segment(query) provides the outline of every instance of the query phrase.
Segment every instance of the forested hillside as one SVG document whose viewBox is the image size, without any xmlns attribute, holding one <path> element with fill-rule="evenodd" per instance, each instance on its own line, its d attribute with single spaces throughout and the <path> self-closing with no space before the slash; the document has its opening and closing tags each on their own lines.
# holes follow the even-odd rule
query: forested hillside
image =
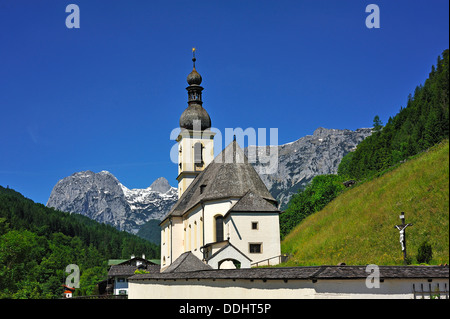
<svg viewBox="0 0 450 319">
<path fill-rule="evenodd" d="M 107 278 L 107 259 L 129 258 L 133 254 L 139 256 L 144 253 L 148 259 L 159 258 L 159 247 L 143 239 L 129 233 L 117 231 L 114 227 L 96 222 L 82 215 L 65 213 L 37 204 L 11 189 L 0 187 L 0 298 L 60 298 L 64 289 L 60 286 L 65 283 L 65 267 L 70 264 L 76 264 L 81 268 L 80 289 L 76 290 L 75 294 L 90 294 L 95 293 L 96 283 Z"/>
<path fill-rule="evenodd" d="M 429 77 L 424 84 L 417 87 L 413 95 L 409 95 L 406 107 L 400 109 L 399 113 L 389 119 L 387 124 L 383 126 L 378 116 L 374 117 L 373 134 L 364 139 L 357 147 L 355 151 L 349 153 L 342 159 L 338 169 L 338 175 L 330 175 L 316 176 L 308 186 L 292 197 L 285 212 L 280 217 L 280 233 L 283 238 L 297 225 L 310 215 L 319 211 L 346 189 L 343 185 L 343 181 L 355 180 L 359 183 L 382 174 L 387 170 L 449 137 L 449 50 L 447 49 L 438 57 L 436 66 L 432 66 Z"/>
<path fill-rule="evenodd" d="M 390 118 L 384 127 L 377 115 L 374 120 L 374 133 L 359 144 L 354 152 L 350 153 L 343 158 L 339 167 L 338 174 L 361 180 L 386 169 L 393 165 L 434 145 L 443 139 L 449 137 L 449 50 L 447 49 L 438 57 L 436 66 L 432 66 L 430 73 L 424 84 L 416 87 L 414 94 L 408 96 L 406 107 L 400 109 L 398 114 Z"/>
<path fill-rule="evenodd" d="M 281 244 L 282 252 L 293 255 L 286 265 L 290 266 L 309 265 L 336 265 L 343 262 L 349 265 L 364 265 L 368 264 L 387 265 L 402 265 L 403 257 L 399 237 L 399 232 L 394 226 L 402 223 L 398 216 L 405 211 L 406 222 L 414 224 L 406 230 L 407 261 L 412 264 L 425 263 L 435 265 L 449 263 L 449 142 L 446 140 L 380 176 L 351 188 L 337 197 L 321 210 L 307 217 L 285 237 Z M 430 254 L 424 258 L 421 253 L 421 247 L 429 247 Z"/>
</svg>

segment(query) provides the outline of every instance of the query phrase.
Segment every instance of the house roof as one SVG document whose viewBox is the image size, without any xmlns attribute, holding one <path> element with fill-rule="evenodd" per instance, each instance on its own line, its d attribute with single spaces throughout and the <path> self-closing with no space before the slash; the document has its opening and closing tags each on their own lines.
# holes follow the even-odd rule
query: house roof
<svg viewBox="0 0 450 319">
<path fill-rule="evenodd" d="M 191 271 L 210 270 L 213 268 L 206 264 L 205 264 L 196 257 L 190 251 L 182 254 L 167 268 L 162 273 L 182 273 Z"/>
<path fill-rule="evenodd" d="M 233 245 L 227 240 L 228 243 L 223 247 L 206 259 L 208 260 L 208 261 L 220 254 L 226 249 L 230 249 L 230 248 L 234 250 L 240 254 L 251 262 L 252 260 Z"/>
<path fill-rule="evenodd" d="M 272 203 L 277 203 L 270 193 L 258 174 L 253 167 L 236 141 L 233 141 L 197 176 L 170 211 L 162 220 L 163 221 L 170 216 L 182 216 L 201 202 L 226 198 L 241 198 L 250 190 L 256 195 Z"/>
<path fill-rule="evenodd" d="M 160 260 L 158 259 L 146 259 L 139 257 L 134 257 L 130 259 L 109 259 L 108 262 L 108 266 L 124 264 L 128 264 L 133 261 L 135 260 L 140 261 L 147 264 L 153 264 L 158 265 L 160 264 Z"/>
<path fill-rule="evenodd" d="M 233 212 L 280 212 L 274 204 L 268 201 L 257 194 L 250 190 L 228 211 L 228 213 Z"/>
<path fill-rule="evenodd" d="M 311 266 L 309 267 L 283 267 L 261 268 L 233 269 L 219 269 L 187 272 L 142 274 L 131 276 L 129 280 L 179 279 L 246 279 L 253 280 L 257 279 L 272 280 L 289 280 L 293 279 L 302 280 L 319 280 L 342 279 L 365 279 L 370 273 L 366 272 L 366 266 Z M 380 279 L 426 279 L 449 278 L 449 266 L 379 266 Z"/>
<path fill-rule="evenodd" d="M 108 262 L 108 266 L 120 264 L 129 260 L 130 259 L 109 259 Z"/>
<path fill-rule="evenodd" d="M 109 270 L 108 272 L 108 276 L 130 276 L 134 275 L 136 270 L 139 269 L 145 270 L 151 273 L 159 273 L 160 271 L 160 266 L 158 265 L 153 265 L 149 264 L 145 267 L 134 266 L 132 265 L 120 264 L 122 265 L 112 265 Z"/>
</svg>

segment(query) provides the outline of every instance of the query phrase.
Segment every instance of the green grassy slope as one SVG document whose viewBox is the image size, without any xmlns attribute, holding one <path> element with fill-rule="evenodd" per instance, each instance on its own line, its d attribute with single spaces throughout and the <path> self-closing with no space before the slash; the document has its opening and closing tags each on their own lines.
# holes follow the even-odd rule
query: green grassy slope
<svg viewBox="0 0 450 319">
<path fill-rule="evenodd" d="M 308 217 L 291 232 L 282 242 L 281 248 L 283 253 L 288 253 L 294 255 L 284 266 L 335 264 L 344 262 L 348 265 L 376 264 L 381 265 L 401 265 L 403 260 L 398 231 L 394 226 L 401 223 L 399 216 L 401 211 L 405 212 L 406 222 L 415 224 L 406 230 L 407 251 L 412 263 L 416 263 L 417 249 L 424 240 L 431 244 L 433 251 L 433 258 L 429 264 L 449 263 L 449 142 L 447 140 L 377 178 L 357 186 L 340 195 L 322 210 Z"/>
</svg>

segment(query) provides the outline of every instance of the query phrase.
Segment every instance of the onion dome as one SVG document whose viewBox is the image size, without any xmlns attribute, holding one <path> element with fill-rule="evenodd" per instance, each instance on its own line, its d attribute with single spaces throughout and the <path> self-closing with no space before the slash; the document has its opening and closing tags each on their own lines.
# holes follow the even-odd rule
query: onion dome
<svg viewBox="0 0 450 319">
<path fill-rule="evenodd" d="M 205 109 L 201 105 L 197 104 L 191 104 L 185 109 L 180 118 L 180 127 L 186 129 L 199 131 L 197 130 L 205 130 L 211 127 L 211 120 L 209 115 Z"/>
<path fill-rule="evenodd" d="M 202 78 L 200 74 L 196 71 L 195 67 L 194 67 L 191 73 L 188 75 L 187 79 L 187 83 L 190 85 L 200 85 L 202 81 Z"/>
</svg>

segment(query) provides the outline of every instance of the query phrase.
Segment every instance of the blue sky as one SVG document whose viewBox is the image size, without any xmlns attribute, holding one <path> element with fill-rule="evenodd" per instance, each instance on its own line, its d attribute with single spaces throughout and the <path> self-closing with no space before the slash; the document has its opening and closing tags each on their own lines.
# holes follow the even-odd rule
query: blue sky
<svg viewBox="0 0 450 319">
<path fill-rule="evenodd" d="M 423 83 L 440 53 L 449 46 L 449 2 L 445 0 L 384 1 L 374 0 L 217 1 L 49 0 L 1 0 L 0 8 L 0 185 L 11 187 L 37 202 L 46 203 L 52 189 L 58 180 L 81 170 L 110 171 L 128 188 L 146 188 L 157 178 L 163 175 L 176 187 L 177 166 L 170 161 L 170 150 L 175 142 L 169 138 L 187 104 L 186 77 L 192 68 L 191 47 L 197 47 L 197 69 L 203 78 L 203 102 L 215 128 L 278 128 L 278 144 L 287 143 L 314 132 L 317 127 L 352 129 L 371 126 L 374 115 L 379 115 L 383 122 L 397 113 L 417 85 Z M 367 4 L 379 5 L 381 29 L 368 29 L 365 24 Z M 80 9 L 80 29 L 66 28 L 66 5 L 76 3 Z"/>
</svg>

